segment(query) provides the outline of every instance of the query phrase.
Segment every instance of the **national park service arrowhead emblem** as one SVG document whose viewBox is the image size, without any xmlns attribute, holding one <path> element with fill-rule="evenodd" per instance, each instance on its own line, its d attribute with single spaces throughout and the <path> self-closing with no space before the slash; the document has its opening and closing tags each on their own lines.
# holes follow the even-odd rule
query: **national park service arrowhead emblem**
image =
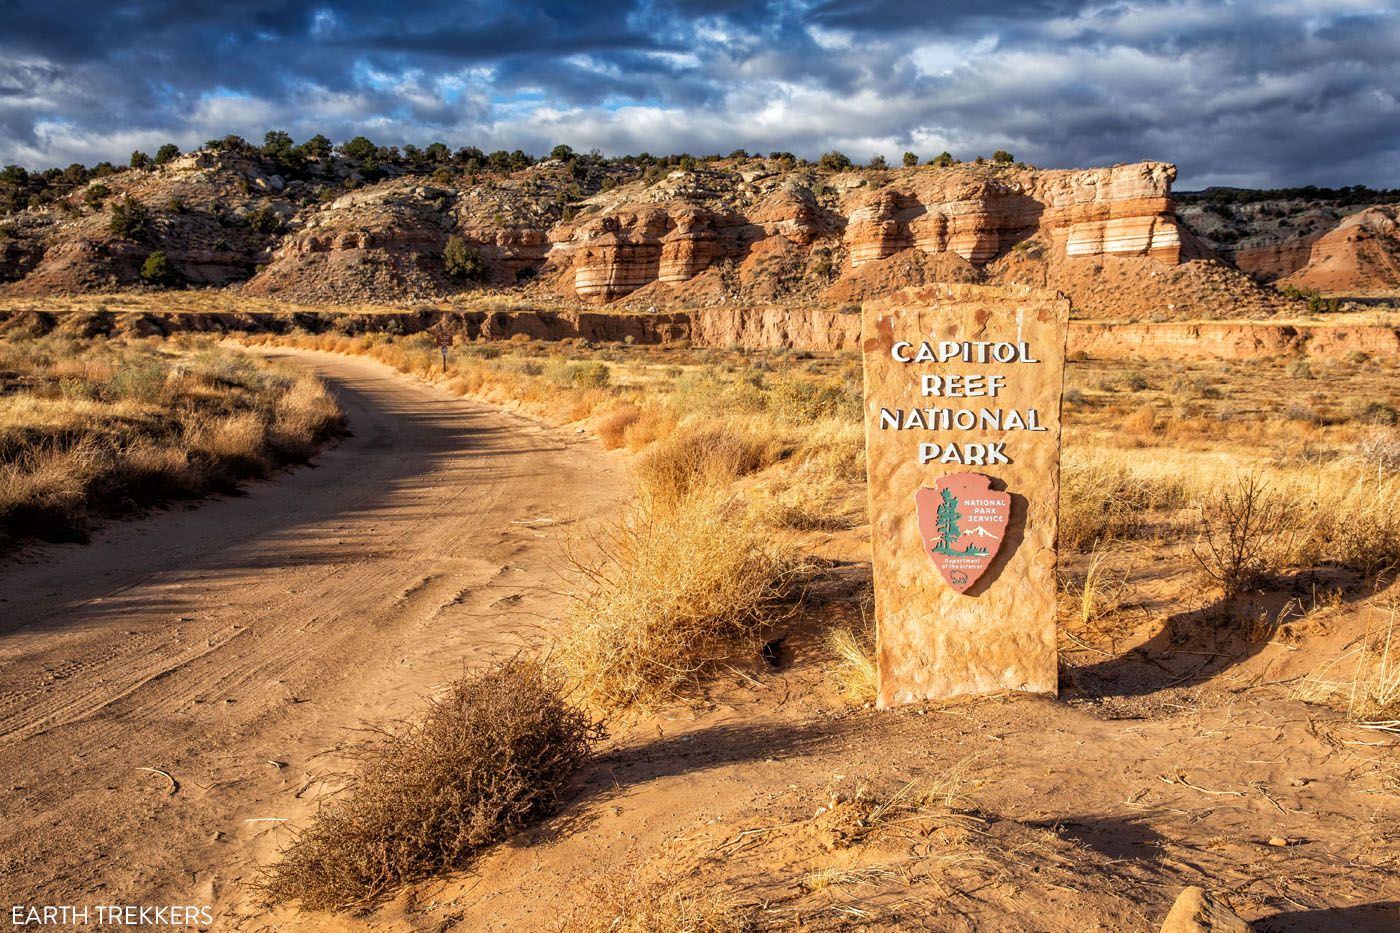
<svg viewBox="0 0 1400 933">
<path fill-rule="evenodd" d="M 1008 529 L 1011 507 L 1011 494 L 991 490 L 989 476 L 964 472 L 945 475 L 936 481 L 933 488 L 921 487 L 915 494 L 918 527 L 926 550 L 950 586 L 959 593 L 965 593 L 985 571 L 997 554 Z"/>
</svg>

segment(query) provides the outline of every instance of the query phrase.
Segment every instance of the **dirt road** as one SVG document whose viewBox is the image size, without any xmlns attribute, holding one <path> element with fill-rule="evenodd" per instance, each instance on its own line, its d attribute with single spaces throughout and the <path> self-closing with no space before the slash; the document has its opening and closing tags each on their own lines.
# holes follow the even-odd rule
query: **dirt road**
<svg viewBox="0 0 1400 933">
<path fill-rule="evenodd" d="M 8 923 L 11 905 L 214 904 L 217 913 L 248 899 L 244 882 L 286 836 L 286 824 L 309 813 L 324 773 L 359 723 L 409 715 L 438 686 L 487 654 L 518 644 L 545 627 L 561 605 L 560 542 L 576 525 L 614 502 L 622 467 L 586 440 L 466 401 L 362 359 L 281 350 L 270 353 L 321 373 L 342 399 L 354 435 L 307 467 L 248 488 L 248 494 L 110 526 L 89 545 L 37 548 L 0 568 L 0 840 L 0 903 Z"/>
</svg>

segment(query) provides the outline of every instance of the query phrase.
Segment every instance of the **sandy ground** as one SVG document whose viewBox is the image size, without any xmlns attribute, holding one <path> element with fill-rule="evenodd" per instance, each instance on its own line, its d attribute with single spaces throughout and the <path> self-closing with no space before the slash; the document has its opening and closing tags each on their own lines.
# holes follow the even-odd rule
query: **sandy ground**
<svg viewBox="0 0 1400 933">
<path fill-rule="evenodd" d="M 358 725 L 410 715 L 427 695 L 482 655 L 521 643 L 561 606 L 560 543 L 577 517 L 605 511 L 623 484 L 619 462 L 585 439 L 466 401 L 362 359 L 280 349 L 271 353 L 321 373 L 343 401 L 354 434 L 307 467 L 249 487 L 247 494 L 106 527 L 90 545 L 36 547 L 0 566 L 0 893 L 7 925 L 11 905 L 213 904 L 225 929 L 256 863 L 269 861 L 286 825 L 310 812 L 321 776 Z"/>
<path fill-rule="evenodd" d="M 869 526 L 811 535 L 807 547 L 831 567 L 781 629 L 786 638 L 776 668 L 741 648 L 694 704 L 613 720 L 609 740 L 561 814 L 488 853 L 462 873 L 413 887 L 360 916 L 261 910 L 244 884 L 308 814 L 357 722 L 407 715 L 468 662 L 538 634 L 560 606 L 559 542 L 616 501 L 626 467 L 585 440 L 457 399 L 356 358 L 286 354 L 324 373 L 342 392 L 355 435 L 309 468 L 250 488 L 248 496 L 111 527 L 90 547 L 43 548 L 0 570 L 0 808 L 0 898 L 7 903 L 213 903 L 219 930 L 575 930 L 677 891 L 727 902 L 763 930 L 1155 931 L 1177 893 L 1187 884 L 1207 886 L 1263 931 L 1387 931 L 1400 929 L 1400 741 L 1291 698 L 1296 679 L 1353 642 L 1380 609 L 1359 581 L 1301 578 L 1290 583 L 1299 598 L 1334 583 L 1350 588 L 1339 604 L 1245 638 L 1225 624 L 1183 559 L 1148 546 L 1135 556 L 1135 601 L 1102 627 L 1065 628 L 1061 698 L 999 697 L 886 711 L 851 707 L 834 688 L 820 632 L 861 617 Z M 885 801 L 937 789 L 946 801 L 868 835 L 839 818 L 861 794 Z M 1238 609 L 1239 619 L 1278 613 L 1289 592 Z M 1066 572 L 1082 574 L 1085 555 L 1065 554 Z"/>
</svg>

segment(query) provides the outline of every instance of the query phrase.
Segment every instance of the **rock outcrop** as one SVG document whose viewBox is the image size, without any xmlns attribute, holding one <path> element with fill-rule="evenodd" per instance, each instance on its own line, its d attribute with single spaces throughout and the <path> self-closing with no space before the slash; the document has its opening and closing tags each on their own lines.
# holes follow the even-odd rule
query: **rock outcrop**
<svg viewBox="0 0 1400 933">
<path fill-rule="evenodd" d="M 262 269 L 245 285 L 247 293 L 299 300 L 356 301 L 389 291 L 407 300 L 443 293 L 449 285 L 442 258 L 448 235 L 455 227 L 450 213 L 456 192 L 402 179 L 347 193 L 326 205 L 308 207 Z"/>
<path fill-rule="evenodd" d="M 483 290 L 633 309 L 771 304 L 838 305 L 886 295 L 904 287 L 939 283 L 1012 284 L 1059 290 L 1072 297 L 1077 314 L 1125 321 L 1267 316 L 1288 308 L 1288 302 L 1219 259 L 1179 225 L 1170 194 L 1175 168 L 1156 161 L 1085 170 L 1050 170 L 987 164 L 832 171 L 751 157 L 705 162 L 660 177 L 624 163 L 586 169 L 551 160 L 516 171 L 473 174 L 449 168 L 392 177 L 335 159 L 312 160 L 284 179 L 263 160 L 201 151 L 156 169 L 106 176 L 106 201 L 74 191 L 63 204 L 11 215 L 0 228 L 0 279 L 11 292 L 92 291 L 139 284 L 142 261 L 156 248 L 166 252 L 187 286 L 239 286 L 246 294 L 305 302 L 385 302 L 442 299 Z M 1358 275 L 1375 267 L 1377 281 L 1390 277 L 1377 221 L 1358 226 L 1372 245 L 1339 244 L 1328 256 L 1357 252 Z M 130 196 L 150 213 L 148 229 L 139 237 L 113 233 L 110 222 L 114 200 Z M 449 268 L 443 252 L 452 237 L 461 238 L 471 261 Z M 1259 266 L 1292 267 L 1281 253 Z"/>
<path fill-rule="evenodd" d="M 1170 185 L 1175 169 L 1159 162 L 1084 171 L 997 170 L 978 168 L 920 169 L 882 172 L 877 179 L 849 171 L 824 182 L 779 176 L 756 178 L 728 191 L 704 191 L 700 196 L 710 204 L 728 194 L 727 212 L 719 213 L 691 200 L 696 192 L 662 192 L 673 196 L 643 211 L 618 198 L 594 199 L 601 216 L 556 229 L 552 263 L 572 266 L 575 294 L 584 300 L 614 301 L 653 284 L 684 285 L 720 262 L 733 263 L 742 279 L 747 262 L 792 248 L 821 253 L 827 276 L 836 278 L 905 252 L 951 256 L 979 268 L 1022 244 L 1037 240 L 1058 257 L 1084 259 L 1104 255 L 1150 258 L 1170 266 L 1180 259 L 1181 241 L 1172 215 Z M 808 277 L 804 262 L 796 277 Z"/>
<path fill-rule="evenodd" d="M 1238 203 L 1230 198 L 1242 193 L 1227 190 L 1214 201 L 1210 191 L 1191 195 L 1177 211 L 1182 224 L 1211 251 L 1258 281 L 1288 285 L 1340 296 L 1393 296 L 1400 292 L 1400 235 L 1396 223 L 1400 210 L 1395 203 L 1366 203 L 1366 197 L 1377 198 L 1394 194 L 1346 189 L 1331 192 L 1314 189 L 1299 189 L 1288 192 L 1242 192 L 1248 199 Z"/>
<path fill-rule="evenodd" d="M 1391 294 L 1400 289 L 1400 209 L 1392 205 L 1367 209 L 1347 217 L 1334 229 L 1315 239 L 1310 245 L 1304 265 L 1282 279 L 1283 284 L 1312 289 L 1326 293 L 1360 295 L 1375 293 Z"/>
<path fill-rule="evenodd" d="M 6 236 L 0 236 L 0 281 L 12 280 L 9 290 L 20 295 L 104 290 L 139 284 L 142 263 L 153 251 L 163 251 L 170 259 L 184 284 L 199 287 L 221 287 L 247 280 L 268 257 L 271 249 L 312 189 L 306 182 L 293 187 L 279 177 L 265 173 L 256 161 L 201 152 L 183 156 L 157 170 L 124 172 L 98 179 L 47 209 L 26 211 L 5 220 Z M 128 200 L 142 216 L 125 230 L 113 224 L 114 212 L 127 209 Z"/>
</svg>

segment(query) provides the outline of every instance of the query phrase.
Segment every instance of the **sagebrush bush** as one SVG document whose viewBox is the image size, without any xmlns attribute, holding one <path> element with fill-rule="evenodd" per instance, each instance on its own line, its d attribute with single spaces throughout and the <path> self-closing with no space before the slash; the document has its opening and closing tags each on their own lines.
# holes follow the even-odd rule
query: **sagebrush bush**
<svg viewBox="0 0 1400 933">
<path fill-rule="evenodd" d="M 295 902 L 308 909 L 343 910 L 369 904 L 400 885 L 464 866 L 482 849 L 553 813 L 564 799 L 571 783 L 602 736 L 601 728 L 566 700 L 556 679 L 539 660 L 518 655 L 458 681 L 417 720 L 380 733 L 353 751 L 356 765 L 343 790 L 326 802 L 258 882 L 270 904 Z"/>
</svg>

